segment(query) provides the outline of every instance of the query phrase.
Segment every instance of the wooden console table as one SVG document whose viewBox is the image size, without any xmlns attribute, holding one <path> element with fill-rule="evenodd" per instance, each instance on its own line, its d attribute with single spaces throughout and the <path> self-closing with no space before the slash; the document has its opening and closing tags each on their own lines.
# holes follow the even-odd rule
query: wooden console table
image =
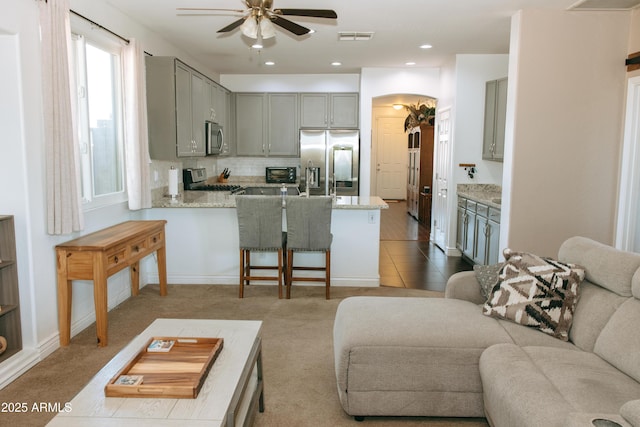
<svg viewBox="0 0 640 427">
<path fill-rule="evenodd" d="M 93 280 L 96 318 L 97 340 L 98 346 L 102 347 L 108 344 L 107 328 L 107 281 L 108 277 L 125 268 L 130 267 L 132 297 L 139 294 L 139 261 L 153 252 L 157 252 L 157 258 L 161 297 L 167 295 L 166 255 L 165 238 L 165 220 L 155 220 L 153 221 L 128 221 L 81 237 L 56 246 L 57 263 L 58 313 L 61 346 L 68 346 L 70 339 L 72 289 L 72 280 Z"/>
</svg>

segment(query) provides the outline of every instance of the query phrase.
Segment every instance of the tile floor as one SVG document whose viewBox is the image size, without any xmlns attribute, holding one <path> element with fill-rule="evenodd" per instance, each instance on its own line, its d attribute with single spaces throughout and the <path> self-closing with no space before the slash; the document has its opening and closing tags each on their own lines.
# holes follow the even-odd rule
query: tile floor
<svg viewBox="0 0 640 427">
<path fill-rule="evenodd" d="M 403 200 L 398 202 L 389 202 L 389 209 L 381 210 L 381 238 L 379 267 L 382 286 L 400 287 L 438 291 L 444 291 L 446 282 L 451 275 L 459 271 L 472 270 L 472 265 L 459 257 L 447 257 L 442 250 L 428 240 L 429 229 L 407 214 L 406 206 Z"/>
</svg>

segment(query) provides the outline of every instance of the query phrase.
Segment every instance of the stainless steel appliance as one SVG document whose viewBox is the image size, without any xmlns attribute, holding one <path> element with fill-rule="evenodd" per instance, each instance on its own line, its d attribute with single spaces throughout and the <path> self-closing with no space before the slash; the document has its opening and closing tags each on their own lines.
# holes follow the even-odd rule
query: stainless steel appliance
<svg viewBox="0 0 640 427">
<path fill-rule="evenodd" d="M 330 194 L 355 196 L 359 195 L 359 130 L 342 130 L 306 129 L 300 131 L 300 147 L 301 163 L 300 190 L 305 192 L 308 187 L 311 195 L 330 195 Z"/>
<path fill-rule="evenodd" d="M 224 145 L 224 136 L 223 129 L 222 125 L 215 122 L 209 121 L 205 121 L 206 154 L 207 155 L 217 155 L 222 153 Z"/>
<path fill-rule="evenodd" d="M 185 168 L 183 171 L 183 182 L 185 191 L 228 191 L 232 194 L 236 194 L 244 191 L 244 187 L 236 184 L 206 184 L 207 177 L 206 168 Z"/>
<path fill-rule="evenodd" d="M 265 179 L 267 183 L 296 183 L 296 167 L 265 167 Z"/>
</svg>

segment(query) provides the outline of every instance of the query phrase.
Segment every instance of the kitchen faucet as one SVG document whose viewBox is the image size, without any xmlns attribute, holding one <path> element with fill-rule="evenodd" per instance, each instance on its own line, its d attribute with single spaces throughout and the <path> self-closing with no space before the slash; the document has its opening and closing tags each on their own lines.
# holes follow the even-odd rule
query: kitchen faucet
<svg viewBox="0 0 640 427">
<path fill-rule="evenodd" d="M 313 171 L 313 162 L 310 158 L 307 163 L 305 182 L 306 188 L 306 197 L 310 197 L 310 181 L 312 181 L 314 176 Z M 313 183 L 315 186 L 315 181 Z"/>
</svg>

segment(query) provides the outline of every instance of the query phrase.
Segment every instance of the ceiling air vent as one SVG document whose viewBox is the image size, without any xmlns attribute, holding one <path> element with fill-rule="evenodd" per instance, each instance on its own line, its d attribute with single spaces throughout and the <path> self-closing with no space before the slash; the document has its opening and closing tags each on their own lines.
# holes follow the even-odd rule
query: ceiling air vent
<svg viewBox="0 0 640 427">
<path fill-rule="evenodd" d="M 370 40 L 373 36 L 375 32 L 339 32 L 339 41 L 365 41 Z"/>
<path fill-rule="evenodd" d="M 568 8 L 571 10 L 628 10 L 640 6 L 640 0 L 582 0 Z"/>
</svg>

